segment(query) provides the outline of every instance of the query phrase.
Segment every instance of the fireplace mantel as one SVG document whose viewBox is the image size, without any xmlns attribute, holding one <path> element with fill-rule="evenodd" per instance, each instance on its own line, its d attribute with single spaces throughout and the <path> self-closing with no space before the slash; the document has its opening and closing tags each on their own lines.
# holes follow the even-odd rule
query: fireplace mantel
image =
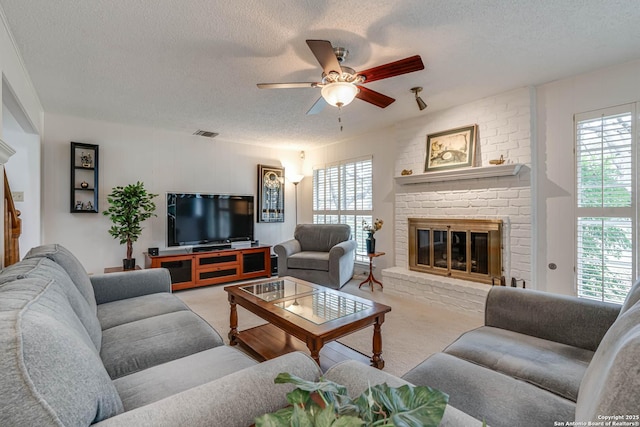
<svg viewBox="0 0 640 427">
<path fill-rule="evenodd" d="M 458 180 L 462 180 L 503 176 L 515 176 L 521 171 L 523 164 L 519 163 L 496 165 L 478 167 L 473 167 L 442 171 L 400 176 L 395 177 L 396 182 L 401 185 L 407 185 L 434 182 L 438 182 Z"/>
</svg>

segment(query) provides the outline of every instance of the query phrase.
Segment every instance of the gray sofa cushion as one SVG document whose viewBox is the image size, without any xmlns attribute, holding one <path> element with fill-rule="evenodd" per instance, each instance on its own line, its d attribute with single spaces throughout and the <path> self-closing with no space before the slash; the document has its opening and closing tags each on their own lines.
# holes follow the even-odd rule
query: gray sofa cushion
<svg viewBox="0 0 640 427">
<path fill-rule="evenodd" d="M 595 353 L 582 381 L 578 398 L 575 417 L 577 421 L 603 421 L 597 417 L 604 415 L 637 415 L 640 407 L 640 368 L 638 361 L 640 353 L 640 303 L 636 303 L 622 315 L 612 326 L 603 339 L 601 345 Z"/>
<path fill-rule="evenodd" d="M 502 329 L 487 327 L 481 327 L 464 334 L 444 350 L 446 353 L 490 369 L 527 382 L 573 401 L 577 400 L 580 383 L 594 352 Z"/>
<path fill-rule="evenodd" d="M 97 310 L 97 306 L 93 288 L 88 275 L 85 269 L 79 261 L 69 250 L 58 244 L 49 244 L 33 248 L 25 255 L 25 259 L 37 257 L 45 257 L 50 259 L 58 264 L 65 270 L 80 292 L 85 298 L 95 314 Z"/>
<path fill-rule="evenodd" d="M 37 278 L 28 278 L 13 281 L 0 286 L 0 370 L 3 376 L 3 385 L 0 389 L 0 425 L 38 425 L 87 425 L 123 412 L 122 403 L 114 386 L 103 366 L 91 339 L 70 304 L 65 290 L 57 281 Z"/>
<path fill-rule="evenodd" d="M 485 315 L 485 325 L 508 330 L 593 351 L 597 349 L 602 338 L 619 315 L 620 305 L 532 290 L 496 286 L 491 288 L 487 297 Z"/>
<path fill-rule="evenodd" d="M 351 230 L 349 225 L 343 224 L 298 224 L 294 232 L 294 239 L 299 241 L 302 251 L 328 252 L 331 248 L 337 244 L 350 239 L 351 235 Z"/>
<path fill-rule="evenodd" d="M 217 379 L 250 366 L 257 364 L 257 362 L 234 348 L 227 346 L 220 346 L 215 348 L 201 352 L 146 369 L 142 371 L 116 379 L 114 383 L 123 402 L 126 411 L 134 409 Z"/>
<path fill-rule="evenodd" d="M 528 427 L 535 426 L 553 426 L 554 422 L 573 420 L 575 408 L 575 403 L 530 384 L 466 361 L 445 353 L 437 353 L 407 373 L 401 378 L 416 385 L 426 385 L 447 393 L 449 397 L 449 404 L 477 419 L 486 421 L 491 427 L 507 426 L 511 427 L 516 426 Z"/>
<path fill-rule="evenodd" d="M 186 426 L 191 427 L 245 427 L 251 425 L 257 416 L 278 410 L 288 405 L 285 395 L 295 387 L 290 384 L 274 384 L 275 377 L 282 372 L 288 372 L 307 380 L 316 380 L 322 374 L 318 366 L 307 354 L 294 352 L 236 372 L 142 407 L 124 413 L 116 417 L 101 422 L 97 427 L 145 426 L 162 427 Z"/>
<path fill-rule="evenodd" d="M 294 254 L 289 257 L 287 261 L 288 268 L 297 269 L 303 269 L 323 271 L 329 271 L 329 252 L 322 252 L 306 251 Z"/>
<path fill-rule="evenodd" d="M 81 321 L 95 345 L 97 351 L 100 350 L 102 337 L 101 332 L 101 327 L 95 312 L 86 300 L 81 294 L 64 269 L 53 261 L 47 258 L 36 257 L 24 260 L 19 263 L 10 266 L 0 272 L 0 285 L 14 280 L 37 277 L 48 280 L 55 279 L 57 283 L 64 291 L 72 308 Z"/>
<path fill-rule="evenodd" d="M 103 331 L 103 343 L 100 355 L 110 376 L 114 379 L 204 350 L 223 345 L 223 340 L 215 330 L 192 311 L 178 311 L 148 318 L 116 326 Z"/>
<path fill-rule="evenodd" d="M 104 274 L 95 274 L 90 277 L 96 300 L 98 305 L 110 302 L 158 293 L 171 293 L 171 279 L 169 271 L 164 268 L 148 268 L 150 269 L 137 270 Z"/>
<path fill-rule="evenodd" d="M 98 310 L 97 315 L 103 330 L 127 323 L 133 322 L 147 318 L 177 311 L 189 310 L 187 306 L 180 300 L 170 293 L 158 293 L 115 301 L 98 305 Z"/>
</svg>

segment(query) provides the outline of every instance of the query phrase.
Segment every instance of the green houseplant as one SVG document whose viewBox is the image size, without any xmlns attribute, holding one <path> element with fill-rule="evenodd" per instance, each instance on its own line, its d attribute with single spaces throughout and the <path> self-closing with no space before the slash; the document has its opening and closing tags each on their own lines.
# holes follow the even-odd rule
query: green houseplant
<svg viewBox="0 0 640 427">
<path fill-rule="evenodd" d="M 114 187 L 111 193 L 106 197 L 110 207 L 102 213 L 109 217 L 113 224 L 108 233 L 118 240 L 120 244 L 126 244 L 127 248 L 126 259 L 123 259 L 123 269 L 128 270 L 135 269 L 135 258 L 132 257 L 133 253 L 133 242 L 137 241 L 142 232 L 141 223 L 152 216 L 156 216 L 154 212 L 156 208 L 153 198 L 159 195 L 148 193 L 144 187 L 144 184 L 138 181 L 136 184 L 130 184 L 124 187 L 120 186 Z"/>
<path fill-rule="evenodd" d="M 397 388 L 389 387 L 386 383 L 372 386 L 355 400 L 350 398 L 345 387 L 333 382 L 321 379 L 317 382 L 308 381 L 287 373 L 281 373 L 275 378 L 275 383 L 292 383 L 298 387 L 287 395 L 287 401 L 292 405 L 273 413 L 263 415 L 255 419 L 256 427 L 283 427 L 296 426 L 341 427 L 363 426 L 370 427 L 419 427 L 438 426 L 443 416 L 448 400 L 448 395 L 430 387 L 405 385 Z"/>
</svg>

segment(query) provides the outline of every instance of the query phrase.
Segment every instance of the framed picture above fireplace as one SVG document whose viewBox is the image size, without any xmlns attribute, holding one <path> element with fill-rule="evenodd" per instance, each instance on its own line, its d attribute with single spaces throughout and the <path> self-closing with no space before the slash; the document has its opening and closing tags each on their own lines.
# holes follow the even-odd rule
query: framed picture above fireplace
<svg viewBox="0 0 640 427">
<path fill-rule="evenodd" d="M 472 125 L 427 135 L 425 168 L 425 172 L 428 172 L 466 167 L 470 167 L 474 165 L 477 137 L 477 125 Z"/>
</svg>

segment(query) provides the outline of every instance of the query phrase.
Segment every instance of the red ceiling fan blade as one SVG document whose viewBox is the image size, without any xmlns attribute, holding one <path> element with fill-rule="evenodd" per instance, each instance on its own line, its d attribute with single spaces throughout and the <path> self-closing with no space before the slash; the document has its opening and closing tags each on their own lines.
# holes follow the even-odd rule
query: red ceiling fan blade
<svg viewBox="0 0 640 427">
<path fill-rule="evenodd" d="M 341 73 L 342 69 L 333 50 L 331 42 L 324 40 L 306 40 L 307 44 L 323 69 L 324 73 L 327 75 L 333 71 Z"/>
<path fill-rule="evenodd" d="M 377 106 L 381 108 L 385 108 L 389 105 L 395 101 L 395 99 L 387 96 L 378 92 L 374 91 L 363 86 L 358 86 L 359 90 L 358 94 L 356 96 L 357 98 Z"/>
<path fill-rule="evenodd" d="M 292 82 L 290 83 L 263 83 L 257 84 L 257 87 L 261 89 L 270 89 L 291 88 L 300 88 L 315 87 L 319 83 L 313 82 Z"/>
<path fill-rule="evenodd" d="M 407 58 L 375 67 L 369 69 L 358 73 L 357 74 L 365 77 L 365 83 L 388 78 L 400 75 L 417 71 L 424 69 L 424 65 L 419 55 L 415 55 Z"/>
</svg>

